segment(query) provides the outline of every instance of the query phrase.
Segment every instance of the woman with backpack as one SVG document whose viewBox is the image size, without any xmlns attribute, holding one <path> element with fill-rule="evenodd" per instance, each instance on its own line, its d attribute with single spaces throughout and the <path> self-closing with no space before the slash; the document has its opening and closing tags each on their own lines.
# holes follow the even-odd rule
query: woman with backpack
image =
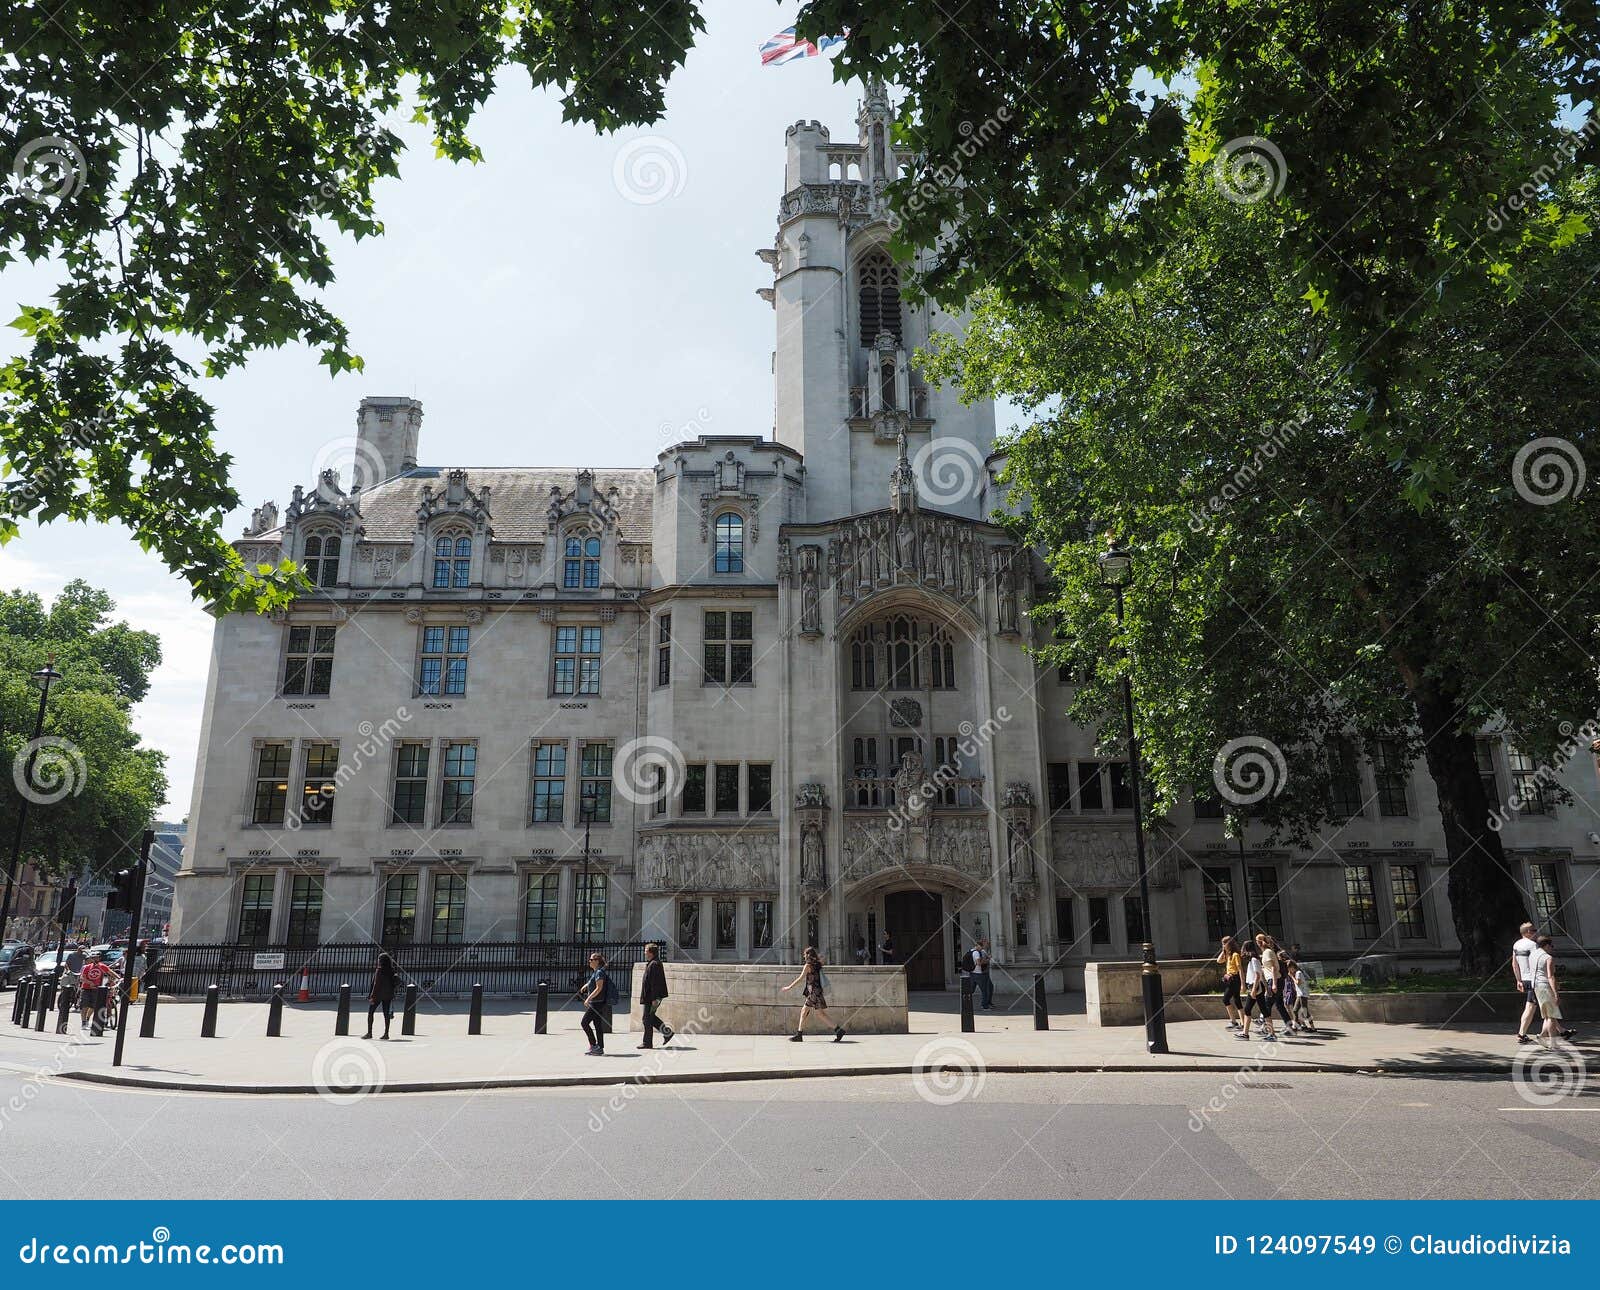
<svg viewBox="0 0 1600 1290">
<path fill-rule="evenodd" d="M 807 946 L 804 952 L 801 972 L 793 981 L 781 988 L 785 993 L 804 982 L 803 998 L 797 1031 L 790 1037 L 792 1042 L 801 1042 L 808 1014 L 814 1013 L 835 1030 L 834 1042 L 841 1042 L 846 1032 L 842 1026 L 833 1024 L 828 1015 L 825 993 L 826 980 L 820 955 L 814 947 Z"/>
<path fill-rule="evenodd" d="M 582 1027 L 591 1044 L 586 1055 L 595 1056 L 604 1055 L 604 1036 L 612 1027 L 612 1014 L 616 996 L 616 988 L 605 968 L 605 956 L 598 952 L 592 952 L 589 957 L 590 974 L 580 992 L 584 1005 Z"/>
</svg>

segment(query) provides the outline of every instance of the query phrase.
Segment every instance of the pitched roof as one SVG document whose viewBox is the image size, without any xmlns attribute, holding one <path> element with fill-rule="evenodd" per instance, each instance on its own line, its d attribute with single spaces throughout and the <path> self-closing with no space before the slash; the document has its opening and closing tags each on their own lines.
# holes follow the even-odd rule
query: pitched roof
<svg viewBox="0 0 1600 1290">
<path fill-rule="evenodd" d="M 566 495 L 575 490 L 579 467 L 562 468 L 465 468 L 468 487 L 476 492 L 488 486 L 490 520 L 496 541 L 543 541 L 548 535 L 548 511 L 552 486 Z M 431 486 L 436 496 L 442 494 L 447 468 L 417 467 L 362 492 L 359 501 L 362 523 L 367 541 L 409 541 L 415 532 L 424 487 Z M 648 542 L 651 538 L 651 517 L 656 475 L 652 469 L 593 469 L 595 495 L 605 497 L 614 487 L 619 531 L 623 541 Z"/>
</svg>

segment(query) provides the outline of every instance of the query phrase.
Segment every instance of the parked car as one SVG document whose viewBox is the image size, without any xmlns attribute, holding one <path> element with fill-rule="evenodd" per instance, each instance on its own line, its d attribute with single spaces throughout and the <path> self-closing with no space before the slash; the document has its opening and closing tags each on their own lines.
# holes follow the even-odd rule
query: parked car
<svg viewBox="0 0 1600 1290">
<path fill-rule="evenodd" d="M 33 970 L 38 975 L 54 977 L 56 969 L 56 954 L 53 949 L 37 956 Z M 63 958 L 71 954 L 70 948 Z"/>
<path fill-rule="evenodd" d="M 0 989 L 13 987 L 21 977 L 34 973 L 36 968 L 34 951 L 31 946 L 18 942 L 10 942 L 0 947 Z"/>
<path fill-rule="evenodd" d="M 85 954 L 99 953 L 106 964 L 120 971 L 120 965 L 125 955 L 125 950 L 123 946 L 109 943 L 91 946 Z"/>
</svg>

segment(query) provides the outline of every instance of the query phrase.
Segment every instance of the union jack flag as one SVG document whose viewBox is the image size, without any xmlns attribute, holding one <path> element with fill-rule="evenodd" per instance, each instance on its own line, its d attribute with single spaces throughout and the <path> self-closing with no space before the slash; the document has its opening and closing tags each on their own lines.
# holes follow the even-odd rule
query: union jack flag
<svg viewBox="0 0 1600 1290">
<path fill-rule="evenodd" d="M 765 66 L 774 66 L 817 55 L 844 42 L 845 36 L 828 36 L 815 43 L 797 40 L 795 26 L 790 26 L 771 37 L 760 46 L 761 63 Z"/>
</svg>

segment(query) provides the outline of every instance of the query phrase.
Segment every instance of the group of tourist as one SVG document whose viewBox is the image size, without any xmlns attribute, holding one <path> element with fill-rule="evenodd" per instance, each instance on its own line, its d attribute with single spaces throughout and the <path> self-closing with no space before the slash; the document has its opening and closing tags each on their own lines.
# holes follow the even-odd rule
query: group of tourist
<svg viewBox="0 0 1600 1290">
<path fill-rule="evenodd" d="M 1253 939 L 1224 936 L 1217 959 L 1223 970 L 1223 998 L 1228 1017 L 1228 1026 L 1242 1041 L 1251 1038 L 1251 1012 L 1257 1012 L 1256 1033 L 1260 1039 L 1275 1043 L 1278 1036 L 1272 1020 L 1274 1011 L 1282 1019 L 1287 1033 L 1313 1032 L 1317 1029 L 1310 1010 L 1309 979 L 1301 964 L 1281 950 L 1273 936 L 1262 932 Z"/>
<path fill-rule="evenodd" d="M 1524 997 L 1524 1005 L 1518 1027 L 1518 1044 L 1538 1043 L 1551 1048 L 1558 1039 L 1572 1039 L 1577 1031 L 1566 1026 L 1562 1014 L 1552 937 L 1540 935 L 1532 922 L 1521 924 L 1519 939 L 1514 943 L 1511 961 L 1515 987 Z M 1536 1018 L 1542 1018 L 1541 1030 L 1536 1037 L 1528 1032 Z"/>
</svg>

